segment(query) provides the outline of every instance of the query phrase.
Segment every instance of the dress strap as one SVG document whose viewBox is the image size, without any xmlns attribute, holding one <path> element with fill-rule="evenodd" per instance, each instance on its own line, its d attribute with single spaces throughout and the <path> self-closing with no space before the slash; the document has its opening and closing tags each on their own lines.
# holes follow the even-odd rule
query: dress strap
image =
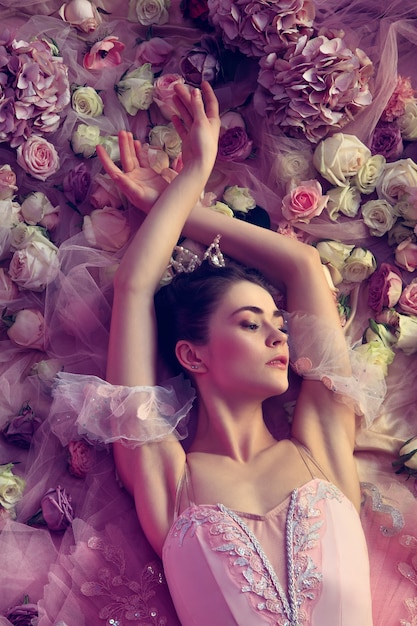
<svg viewBox="0 0 417 626">
<path fill-rule="evenodd" d="M 308 449 L 295 439 L 291 437 L 291 440 L 308 470 L 312 478 L 323 478 L 327 481 L 332 483 L 323 470 L 320 465 L 313 457 Z"/>
<path fill-rule="evenodd" d="M 184 471 L 179 481 L 177 486 L 175 499 L 174 520 L 178 519 L 181 509 L 181 505 L 184 500 L 186 501 L 186 506 L 182 508 L 186 508 L 195 504 L 194 492 L 191 477 L 190 469 L 186 460 L 184 466 Z"/>
</svg>

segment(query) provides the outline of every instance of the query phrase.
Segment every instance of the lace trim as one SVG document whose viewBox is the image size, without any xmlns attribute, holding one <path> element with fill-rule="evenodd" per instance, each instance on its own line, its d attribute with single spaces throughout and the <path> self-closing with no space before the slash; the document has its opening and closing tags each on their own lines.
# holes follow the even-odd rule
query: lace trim
<svg viewBox="0 0 417 626">
<path fill-rule="evenodd" d="M 415 598 L 405 600 L 405 604 L 410 614 L 411 621 L 401 620 L 400 623 L 401 626 L 417 626 L 417 597 L 413 597 Z"/>
<path fill-rule="evenodd" d="M 397 534 L 404 527 L 405 523 L 402 513 L 394 507 L 384 502 L 381 494 L 377 487 L 371 483 L 361 483 L 362 491 L 365 497 L 370 496 L 371 500 L 372 510 L 390 516 L 392 520 L 392 528 L 381 524 L 380 531 L 384 536 L 391 537 Z"/>
<path fill-rule="evenodd" d="M 103 559 L 110 566 L 104 566 L 98 570 L 98 580 L 86 582 L 81 585 L 81 594 L 90 597 L 102 596 L 111 600 L 99 611 L 99 618 L 106 621 L 106 626 L 124 626 L 133 622 L 148 626 L 166 626 L 168 622 L 167 617 L 159 615 L 158 610 L 153 603 L 158 587 L 166 583 L 165 581 L 160 563 L 156 561 L 150 562 L 143 568 L 138 580 L 129 579 L 125 574 L 126 564 L 123 550 L 115 546 L 105 544 L 100 538 L 93 536 L 88 541 L 87 545 L 90 549 L 99 551 Z"/>
</svg>

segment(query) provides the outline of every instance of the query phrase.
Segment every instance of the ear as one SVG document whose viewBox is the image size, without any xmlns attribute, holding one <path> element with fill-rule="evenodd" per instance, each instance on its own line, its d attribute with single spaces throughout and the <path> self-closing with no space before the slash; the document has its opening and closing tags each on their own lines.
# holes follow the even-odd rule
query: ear
<svg viewBox="0 0 417 626">
<path fill-rule="evenodd" d="M 191 342 L 184 340 L 179 340 L 176 345 L 175 351 L 177 359 L 182 367 L 188 371 L 192 372 L 194 374 L 205 372 L 208 371 L 199 353 L 198 346 L 196 346 Z"/>
</svg>

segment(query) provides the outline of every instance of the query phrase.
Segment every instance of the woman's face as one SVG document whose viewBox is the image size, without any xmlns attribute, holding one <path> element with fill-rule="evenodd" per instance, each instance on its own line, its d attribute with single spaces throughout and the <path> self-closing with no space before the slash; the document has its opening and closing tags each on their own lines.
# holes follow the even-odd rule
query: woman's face
<svg viewBox="0 0 417 626">
<path fill-rule="evenodd" d="M 285 392 L 288 387 L 288 368 L 289 354 L 286 333 L 282 330 L 284 321 L 271 295 L 259 285 L 246 281 L 242 281 L 232 285 L 225 294 L 209 321 L 209 342 L 200 349 L 207 371 L 218 387 L 228 393 L 236 393 L 262 400 Z"/>
</svg>

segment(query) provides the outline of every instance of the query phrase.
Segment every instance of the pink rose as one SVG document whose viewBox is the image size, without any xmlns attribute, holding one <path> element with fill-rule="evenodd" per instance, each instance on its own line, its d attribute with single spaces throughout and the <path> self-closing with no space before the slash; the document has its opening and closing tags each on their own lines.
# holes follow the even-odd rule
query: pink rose
<svg viewBox="0 0 417 626">
<path fill-rule="evenodd" d="M 11 341 L 20 347 L 33 349 L 44 350 L 46 342 L 46 330 L 44 317 L 40 311 L 35 309 L 22 309 L 14 315 L 14 322 L 7 331 L 7 333 Z"/>
<path fill-rule="evenodd" d="M 60 7 L 59 14 L 61 18 L 82 32 L 87 33 L 94 32 L 102 20 L 100 14 L 97 9 L 90 0 L 71 0 Z"/>
<path fill-rule="evenodd" d="M 89 200 L 92 206 L 96 209 L 102 209 L 105 207 L 112 207 L 116 209 L 122 206 L 122 200 L 117 188 L 111 178 L 107 175 L 101 174 L 97 174 L 93 181 L 92 187 L 92 191 L 89 196 Z"/>
<path fill-rule="evenodd" d="M 60 266 L 56 247 L 45 239 L 45 242 L 41 241 L 30 241 L 24 248 L 16 250 L 11 260 L 9 268 L 9 274 L 12 280 L 16 282 L 20 288 L 27 289 L 34 291 L 43 291 L 57 276 L 59 272 Z"/>
<path fill-rule="evenodd" d="M 83 62 L 84 67 L 89 70 L 96 70 L 119 65 L 122 60 L 120 53 L 125 49 L 125 44 L 119 41 L 119 38 L 115 36 L 108 36 L 103 39 L 93 44 L 93 45 L 84 57 Z"/>
<path fill-rule="evenodd" d="M 84 216 L 83 226 L 83 230 L 85 237 L 90 245 L 94 246 L 107 251 L 114 252 L 122 248 L 128 241 L 130 234 L 130 228 L 124 213 L 111 207 L 107 207 L 95 210 L 88 216 Z"/>
<path fill-rule="evenodd" d="M 153 100 L 158 106 L 162 114 L 165 118 L 170 120 L 174 114 L 178 116 L 178 111 L 173 102 L 173 98 L 175 93 L 174 88 L 176 84 L 185 84 L 185 80 L 180 74 L 166 74 L 157 78 L 154 82 Z"/>
<path fill-rule="evenodd" d="M 8 164 L 5 164 L 0 167 L 0 200 L 12 199 L 18 189 L 16 185 L 16 175 Z"/>
<path fill-rule="evenodd" d="M 161 71 L 174 50 L 173 46 L 164 39 L 158 37 L 154 37 L 149 40 L 141 42 L 136 49 L 135 64 L 136 65 L 140 66 L 146 63 L 150 63 L 152 67 L 152 71 L 154 74 Z"/>
<path fill-rule="evenodd" d="M 4 268 L 0 268 L 0 302 L 7 302 L 13 300 L 17 298 L 19 294 L 19 290 L 16 284 L 9 276 Z"/>
<path fill-rule="evenodd" d="M 413 279 L 410 284 L 405 287 L 399 299 L 398 304 L 399 308 L 405 313 L 413 315 L 417 315 L 417 279 Z"/>
<path fill-rule="evenodd" d="M 398 266 L 410 272 L 416 271 L 417 267 L 417 244 L 413 243 L 410 239 L 406 239 L 400 243 L 397 247 L 395 251 L 395 261 Z"/>
<path fill-rule="evenodd" d="M 221 124 L 218 155 L 220 160 L 225 161 L 242 161 L 249 157 L 252 150 L 253 142 L 249 138 L 246 132 L 246 126 L 245 122 L 240 114 L 232 111 L 230 111 L 221 116 Z"/>
<path fill-rule="evenodd" d="M 378 269 L 372 274 L 369 280 L 368 300 L 368 304 L 374 311 L 381 312 L 383 308 L 390 308 L 396 305 L 400 297 L 402 289 L 402 279 L 399 270 L 387 263 L 382 263 Z"/>
<path fill-rule="evenodd" d="M 83 440 L 71 441 L 68 445 L 68 468 L 70 473 L 77 478 L 84 478 L 86 475 L 92 468 L 94 464 L 94 449 Z"/>
<path fill-rule="evenodd" d="M 17 162 L 25 172 L 42 181 L 44 181 L 58 170 L 60 166 L 60 162 L 58 154 L 54 146 L 43 138 L 33 134 L 29 139 L 17 148 Z"/>
<path fill-rule="evenodd" d="M 327 203 L 328 196 L 322 196 L 322 188 L 320 184 L 317 180 L 311 180 L 307 181 L 303 181 L 288 194 L 283 198 L 282 205 L 282 212 L 284 217 L 290 222 L 300 222 L 309 223 L 311 219 L 321 214 Z"/>
</svg>

